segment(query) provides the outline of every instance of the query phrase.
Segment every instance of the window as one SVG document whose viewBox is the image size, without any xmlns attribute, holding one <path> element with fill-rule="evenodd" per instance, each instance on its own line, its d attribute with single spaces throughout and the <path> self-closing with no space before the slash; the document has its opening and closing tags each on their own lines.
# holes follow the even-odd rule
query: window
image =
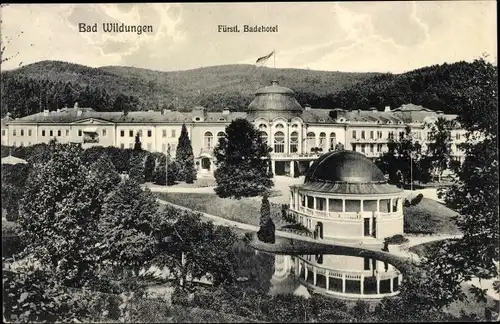
<svg viewBox="0 0 500 324">
<path fill-rule="evenodd" d="M 28 136 L 32 136 L 32 131 L 30 128 L 28 131 Z"/>
<path fill-rule="evenodd" d="M 267 129 L 267 125 L 263 124 L 261 124 L 257 127 L 261 130 L 264 129 Z"/>
<path fill-rule="evenodd" d="M 268 134 L 266 132 L 262 131 L 259 133 L 262 141 L 262 143 L 267 145 L 268 141 Z"/>
<path fill-rule="evenodd" d="M 374 139 L 375 138 L 374 135 L 374 131 L 370 131 L 370 139 Z"/>
<path fill-rule="evenodd" d="M 16 130 L 14 128 L 13 132 L 13 136 L 16 136 Z"/>
<path fill-rule="evenodd" d="M 274 152 L 277 153 L 284 153 L 284 147 L 285 137 L 283 132 L 279 131 L 274 134 Z"/>
<path fill-rule="evenodd" d="M 333 131 L 331 134 L 330 132 L 330 150 L 333 150 L 335 148 L 336 142 L 336 135 Z"/>
<path fill-rule="evenodd" d="M 290 153 L 296 153 L 298 150 L 298 133 L 295 131 L 291 133 L 290 138 Z"/>
<path fill-rule="evenodd" d="M 370 152 L 373 153 L 374 153 L 374 144 L 370 144 Z"/>
<path fill-rule="evenodd" d="M 211 149 L 213 145 L 213 134 L 210 132 L 205 132 L 204 137 L 204 148 Z"/>
<path fill-rule="evenodd" d="M 382 131 L 377 131 L 377 138 L 380 139 L 384 136 L 383 135 Z"/>
<path fill-rule="evenodd" d="M 400 139 L 404 138 L 405 134 L 404 132 L 399 132 L 399 137 Z"/>
<path fill-rule="evenodd" d="M 220 139 L 225 137 L 225 133 L 221 131 L 222 132 L 218 132 L 217 135 L 217 143 L 219 143 Z"/>
<path fill-rule="evenodd" d="M 102 132 L 102 136 L 107 136 L 107 133 L 106 129 L 103 129 Z"/>
<path fill-rule="evenodd" d="M 20 136 L 24 136 L 24 129 L 21 129 L 20 132 Z"/>
<path fill-rule="evenodd" d="M 45 130 L 42 130 L 42 136 L 45 137 L 46 133 L 45 135 Z"/>
<path fill-rule="evenodd" d="M 323 149 L 323 151 L 326 151 L 326 134 L 323 132 L 321 132 L 319 136 L 319 147 Z"/>
<path fill-rule="evenodd" d="M 49 132 L 49 136 L 52 137 L 53 137 L 53 130 L 50 130 Z"/>
<path fill-rule="evenodd" d="M 356 151 L 356 144 L 352 144 L 352 151 Z"/>
<path fill-rule="evenodd" d="M 58 130 L 57 132 L 57 136 L 60 137 L 62 133 L 61 130 Z"/>
<path fill-rule="evenodd" d="M 78 136 L 82 136 L 82 130 L 78 130 Z"/>
<path fill-rule="evenodd" d="M 162 145 L 162 152 L 166 152 L 166 145 L 164 142 Z"/>
<path fill-rule="evenodd" d="M 152 147 L 151 143 L 147 143 L 147 151 L 151 151 L 151 145 Z"/>
<path fill-rule="evenodd" d="M 129 137 L 134 137 L 134 133 L 133 130 L 129 130 Z"/>
<path fill-rule="evenodd" d="M 306 146 L 309 150 L 314 147 L 315 147 L 316 143 L 315 134 L 314 132 L 308 132 L 306 138 Z"/>
<path fill-rule="evenodd" d="M 147 136 L 150 137 L 152 137 L 152 130 L 148 130 L 147 132 Z"/>
<path fill-rule="evenodd" d="M 354 129 L 352 132 L 352 138 L 355 139 L 356 139 L 356 132 Z"/>
<path fill-rule="evenodd" d="M 6 135 L 6 131 L 4 130 L 2 130 L 2 136 L 5 136 Z"/>
<path fill-rule="evenodd" d="M 132 149 L 134 144 L 133 143 L 129 143 L 128 147 L 129 145 L 129 149 Z"/>
<path fill-rule="evenodd" d="M 382 144 L 377 144 L 377 152 L 381 152 L 383 148 Z"/>
<path fill-rule="evenodd" d="M 68 135 L 69 137 L 70 132 L 69 129 L 66 129 L 65 133 L 67 137 Z"/>
<path fill-rule="evenodd" d="M 162 130 L 162 137 L 165 138 L 167 137 L 167 130 L 163 129 L 165 130 Z"/>
<path fill-rule="evenodd" d="M 175 139 L 176 135 L 176 130 L 174 129 L 172 130 L 171 131 L 171 137 L 174 137 Z"/>
<path fill-rule="evenodd" d="M 361 144 L 361 152 L 364 153 L 365 153 L 365 144 Z"/>
<path fill-rule="evenodd" d="M 389 131 L 388 135 L 388 139 L 393 140 L 394 138 L 394 132 L 393 131 Z"/>
<path fill-rule="evenodd" d="M 120 130 L 120 137 L 124 137 L 125 135 L 125 131 L 124 130 Z"/>
<path fill-rule="evenodd" d="M 361 139 L 365 139 L 365 131 L 361 131 Z"/>
<path fill-rule="evenodd" d="M 176 151 L 177 144 L 170 144 L 170 150 L 172 151 Z"/>
<path fill-rule="evenodd" d="M 282 129 L 285 127 L 281 124 L 278 124 L 274 127 L 277 129 Z"/>
<path fill-rule="evenodd" d="M 461 135 L 460 137 L 461 134 L 457 132 L 456 135 L 456 140 L 460 140 L 460 139 Z"/>
<path fill-rule="evenodd" d="M 125 147 L 125 146 L 122 142 L 120 145 L 121 150 L 122 149 L 126 148 Z"/>
<path fill-rule="evenodd" d="M 364 270 L 370 270 L 370 258 L 365 257 L 364 260 Z"/>
</svg>

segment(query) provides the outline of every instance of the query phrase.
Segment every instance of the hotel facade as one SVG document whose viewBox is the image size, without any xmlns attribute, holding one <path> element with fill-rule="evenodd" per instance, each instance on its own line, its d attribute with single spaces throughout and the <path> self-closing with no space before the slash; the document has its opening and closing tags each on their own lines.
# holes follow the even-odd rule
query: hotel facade
<svg viewBox="0 0 500 324">
<path fill-rule="evenodd" d="M 421 143 L 424 151 L 429 140 L 430 130 L 429 126 L 440 117 L 453 121 L 457 116 L 433 111 L 420 106 L 409 104 L 393 109 L 387 106 L 383 112 L 374 108 L 367 110 L 319 109 L 298 103 L 291 89 L 278 85 L 278 81 L 273 81 L 271 85 L 263 87 L 256 92 L 255 97 L 245 112 L 234 112 L 227 109 L 217 112 L 208 112 L 202 107 L 195 107 L 189 112 L 167 110 L 157 111 L 99 112 L 91 108 L 75 106 L 54 111 L 45 111 L 13 120 L 8 114 L 1 122 L 1 143 L 5 146 L 28 146 L 40 143 L 47 143 L 54 138 L 61 143 L 81 143 L 84 148 L 92 146 L 112 146 L 124 148 L 133 148 L 136 134 L 139 134 L 143 149 L 153 152 L 166 152 L 169 145 L 171 153 L 174 157 L 183 122 L 186 126 L 192 143 L 196 166 L 200 174 L 212 174 L 214 170 L 214 158 L 212 152 L 220 137 L 224 135 L 225 128 L 235 119 L 244 118 L 252 122 L 259 131 L 263 139 L 273 150 L 271 154 L 272 165 L 275 175 L 297 176 L 304 174 L 313 161 L 323 153 L 341 148 L 361 153 L 372 160 L 387 151 L 387 144 L 390 139 L 397 139 L 404 134 L 406 125 L 411 127 L 413 138 Z M 463 154 L 457 146 L 465 140 L 465 131 L 458 126 L 451 131 L 452 145 L 452 158 L 463 162 Z"/>
</svg>

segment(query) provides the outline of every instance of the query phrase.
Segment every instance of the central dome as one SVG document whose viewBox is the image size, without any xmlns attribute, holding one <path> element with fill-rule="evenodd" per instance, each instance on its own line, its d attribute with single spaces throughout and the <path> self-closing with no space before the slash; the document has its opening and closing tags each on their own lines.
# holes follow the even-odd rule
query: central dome
<svg viewBox="0 0 500 324">
<path fill-rule="evenodd" d="M 305 177 L 305 184 L 314 182 L 345 183 L 386 183 L 386 179 L 380 169 L 362 154 L 354 151 L 334 151 L 323 155 L 316 160 L 311 166 Z"/>
<path fill-rule="evenodd" d="M 294 93 L 291 89 L 284 87 L 278 85 L 278 81 L 272 81 L 271 85 L 261 88 L 256 91 L 254 100 L 250 104 L 246 110 L 250 117 L 264 117 L 270 119 L 277 117 L 292 118 L 301 115 L 303 110 L 301 106 L 295 98 Z"/>
</svg>

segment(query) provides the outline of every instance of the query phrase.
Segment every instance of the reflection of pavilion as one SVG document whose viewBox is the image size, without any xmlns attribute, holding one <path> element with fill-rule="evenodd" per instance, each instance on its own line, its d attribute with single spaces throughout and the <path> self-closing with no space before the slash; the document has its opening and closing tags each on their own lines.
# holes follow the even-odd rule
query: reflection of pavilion
<svg viewBox="0 0 500 324">
<path fill-rule="evenodd" d="M 292 257 L 294 272 L 296 277 L 308 287 L 327 294 L 347 298 L 381 298 L 398 294 L 402 276 L 399 271 L 390 264 L 376 260 L 372 258 L 368 258 L 340 255 L 308 255 Z"/>
</svg>

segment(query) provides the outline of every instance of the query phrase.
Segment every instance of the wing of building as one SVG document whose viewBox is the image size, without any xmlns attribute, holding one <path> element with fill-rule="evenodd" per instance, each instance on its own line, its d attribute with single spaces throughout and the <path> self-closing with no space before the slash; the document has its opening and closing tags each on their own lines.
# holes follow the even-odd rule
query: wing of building
<svg viewBox="0 0 500 324">
<path fill-rule="evenodd" d="M 101 112 L 89 107 L 81 107 L 65 108 L 55 111 L 45 111 L 13 120 L 8 114 L 1 122 L 2 138 L 2 146 L 27 146 L 39 143 L 47 143 L 53 138 L 62 143 L 81 143 L 83 147 L 95 146 L 114 146 L 124 148 L 133 148 L 135 135 L 139 132 L 143 149 L 154 152 L 166 152 L 169 143 L 174 156 L 183 122 L 187 126 L 196 160 L 196 165 L 200 172 L 213 173 L 213 161 L 212 150 L 230 122 L 238 118 L 247 118 L 259 129 L 264 140 L 273 148 L 272 157 L 273 169 L 277 175 L 297 176 L 305 173 L 309 166 L 320 154 L 340 148 L 360 152 L 370 159 L 374 159 L 387 150 L 387 143 L 389 139 L 402 135 L 407 124 L 411 127 L 413 136 L 425 146 L 429 132 L 426 125 L 442 117 L 453 121 L 457 116 L 444 114 L 411 104 L 404 105 L 392 110 L 388 106 L 383 112 L 374 108 L 367 110 L 319 109 L 297 101 L 293 90 L 279 85 L 277 81 L 272 81 L 271 85 L 259 89 L 245 112 L 235 112 L 227 109 L 217 112 L 208 112 L 202 107 L 194 107 L 189 113 L 169 110 L 155 111 Z M 452 150 L 456 159 L 461 160 L 463 155 L 456 146 L 464 140 L 465 131 L 457 127 L 452 132 L 453 143 Z"/>
</svg>

